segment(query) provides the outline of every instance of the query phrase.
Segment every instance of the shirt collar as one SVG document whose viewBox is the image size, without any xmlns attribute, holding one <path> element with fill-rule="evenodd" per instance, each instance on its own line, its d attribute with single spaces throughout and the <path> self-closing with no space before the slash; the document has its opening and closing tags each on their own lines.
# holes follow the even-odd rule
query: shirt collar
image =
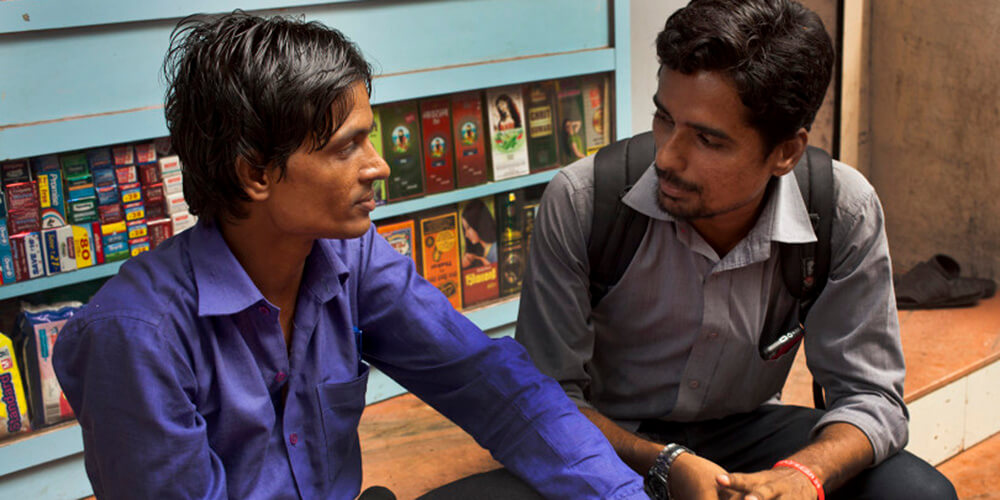
<svg viewBox="0 0 1000 500">
<path fill-rule="evenodd" d="M 773 185 L 763 210 L 748 238 L 756 237 L 773 242 L 794 243 L 807 243 L 817 241 L 807 210 L 793 173 L 772 180 Z M 676 222 L 675 218 L 660 207 L 656 194 L 658 180 L 652 164 L 623 198 L 623 203 L 637 211 L 653 219 L 668 222 Z"/>
<path fill-rule="evenodd" d="M 216 225 L 200 220 L 192 230 L 189 240 L 192 268 L 198 292 L 198 316 L 229 315 L 236 314 L 265 299 L 231 251 Z M 324 240 L 317 240 L 307 259 L 301 287 L 323 302 L 330 300 L 343 289 L 343 284 L 349 275 L 347 268 Z"/>
</svg>

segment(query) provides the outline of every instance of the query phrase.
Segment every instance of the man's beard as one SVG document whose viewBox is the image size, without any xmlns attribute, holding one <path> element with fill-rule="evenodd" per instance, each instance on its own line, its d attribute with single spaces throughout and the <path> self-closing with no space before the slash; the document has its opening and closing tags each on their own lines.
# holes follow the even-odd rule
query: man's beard
<svg viewBox="0 0 1000 500">
<path fill-rule="evenodd" d="M 707 213 L 701 205 L 685 209 L 678 207 L 668 207 L 665 201 L 666 195 L 661 192 L 659 182 L 654 188 L 656 201 L 661 209 L 676 219 L 686 220 L 710 217 L 717 214 Z M 654 166 L 654 170 L 659 180 L 665 181 L 678 189 L 694 195 L 700 195 L 702 191 L 701 187 L 695 184 L 682 179 L 672 172 L 667 170 L 662 170 Z"/>
</svg>

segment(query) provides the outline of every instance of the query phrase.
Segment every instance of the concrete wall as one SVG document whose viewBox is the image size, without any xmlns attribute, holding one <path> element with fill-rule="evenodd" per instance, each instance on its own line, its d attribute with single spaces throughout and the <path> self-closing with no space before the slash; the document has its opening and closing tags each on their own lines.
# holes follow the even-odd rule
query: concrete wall
<svg viewBox="0 0 1000 500">
<path fill-rule="evenodd" d="M 1000 276 L 1000 73 L 1000 3 L 995 0 L 970 0 L 959 3 L 918 0 L 879 0 L 871 4 L 871 180 L 879 193 L 885 210 L 892 255 L 897 270 L 904 270 L 936 253 L 947 253 L 957 258 L 968 274 L 989 277 Z"/>
</svg>

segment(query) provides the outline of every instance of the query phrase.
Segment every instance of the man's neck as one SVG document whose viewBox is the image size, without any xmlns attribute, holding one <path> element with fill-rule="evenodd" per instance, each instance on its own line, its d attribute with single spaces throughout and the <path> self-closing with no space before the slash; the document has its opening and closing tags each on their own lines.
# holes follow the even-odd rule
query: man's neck
<svg viewBox="0 0 1000 500">
<path fill-rule="evenodd" d="M 692 219 L 690 222 L 692 226 L 699 234 L 714 250 L 720 259 L 724 257 L 741 241 L 748 235 L 756 223 L 764 209 L 769 189 L 765 189 L 763 193 L 748 204 L 726 213 L 706 218 Z"/>
</svg>

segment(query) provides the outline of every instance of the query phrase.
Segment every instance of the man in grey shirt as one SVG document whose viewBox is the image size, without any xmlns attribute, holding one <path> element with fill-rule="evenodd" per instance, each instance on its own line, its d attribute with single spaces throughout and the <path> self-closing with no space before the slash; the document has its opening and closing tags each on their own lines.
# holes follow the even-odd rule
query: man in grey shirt
<svg viewBox="0 0 1000 500">
<path fill-rule="evenodd" d="M 819 17 L 791 0 L 696 0 L 670 17 L 656 41 L 660 67 L 654 122 L 655 160 L 622 201 L 650 219 L 643 240 L 620 281 L 592 309 L 587 248 L 593 211 L 593 156 L 566 167 L 547 187 L 537 216 L 516 334 L 542 371 L 558 380 L 577 405 L 604 433 L 626 463 L 647 476 L 647 491 L 655 498 L 823 498 L 824 489 L 836 498 L 956 498 L 950 482 L 926 463 L 902 450 L 907 440 L 907 412 L 902 398 L 904 368 L 883 217 L 877 195 L 861 174 L 838 162 L 834 162 L 834 211 L 829 281 L 808 314 L 804 344 L 811 373 L 825 389 L 829 411 L 781 405 L 777 399 L 796 352 L 768 362 L 757 354 L 761 333 L 782 326 L 796 303 L 783 284 L 777 244 L 817 241 L 792 170 L 806 149 L 809 129 L 829 83 L 835 53 Z"/>
</svg>

